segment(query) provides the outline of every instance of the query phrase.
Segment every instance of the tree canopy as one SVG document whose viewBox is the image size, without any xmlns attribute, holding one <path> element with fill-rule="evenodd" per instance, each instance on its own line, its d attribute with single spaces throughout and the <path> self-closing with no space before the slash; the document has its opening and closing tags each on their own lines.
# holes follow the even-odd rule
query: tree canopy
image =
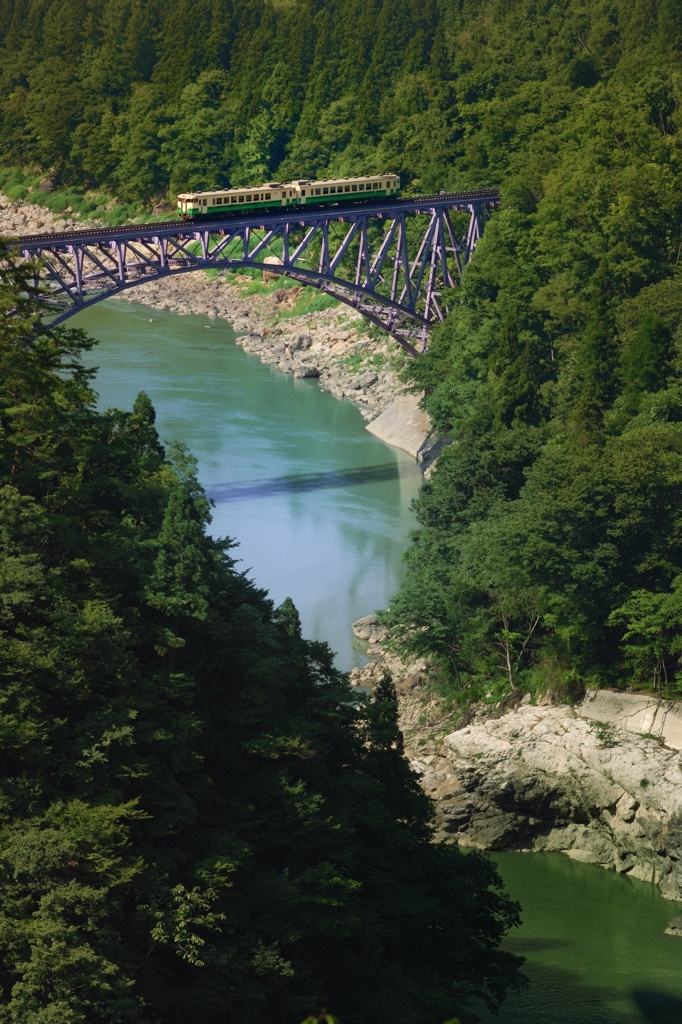
<svg viewBox="0 0 682 1024">
<path fill-rule="evenodd" d="M 618 153 L 624 170 L 640 119 L 659 135 L 658 151 L 674 131 L 682 18 L 677 0 L 492 0 L 483 8 L 473 0 L 362 0 L 129 0 L 1 0 L 0 13 L 0 158 L 3 163 L 55 169 L 66 184 L 109 186 L 122 198 L 144 198 L 190 188 L 256 183 L 274 177 L 395 171 L 411 190 L 500 185 L 516 173 L 514 196 L 523 209 L 534 204 L 561 148 Z M 670 184 L 652 167 L 641 184 L 652 195 L 664 194 Z M 622 118 L 608 130 L 614 86 L 622 93 Z"/>
<path fill-rule="evenodd" d="M 296 1022 L 326 1004 L 346 1023 L 429 1024 L 465 1012 L 473 995 L 495 1004 L 518 980 L 518 959 L 500 949 L 500 940 L 518 917 L 490 861 L 432 843 L 430 805 L 403 757 L 394 694 L 388 681 L 371 701 L 360 701 L 334 666 L 328 646 L 303 640 L 296 610 L 289 599 L 278 608 L 234 565 L 231 542 L 209 536 L 210 505 L 197 481 L 192 457 L 182 448 L 163 450 L 149 399 L 140 393 L 131 412 L 97 412 L 91 376 L 78 357 L 93 343 L 77 330 L 43 329 L 28 298 L 25 271 L 5 270 L 0 278 L 0 908 L 0 1021 L 15 1024 L 199 1024 Z"/>
</svg>

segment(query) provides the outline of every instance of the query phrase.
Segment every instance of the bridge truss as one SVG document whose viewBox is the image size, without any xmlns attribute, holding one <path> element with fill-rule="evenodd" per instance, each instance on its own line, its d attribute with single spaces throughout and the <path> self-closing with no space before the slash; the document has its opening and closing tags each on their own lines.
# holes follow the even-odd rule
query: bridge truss
<svg viewBox="0 0 682 1024">
<path fill-rule="evenodd" d="M 8 258 L 35 261 L 35 293 L 55 325 L 84 308 L 125 289 L 166 276 L 201 269 L 257 268 L 284 275 L 319 289 L 349 305 L 394 337 L 413 356 L 427 349 L 429 331 L 447 313 L 447 290 L 455 287 L 473 253 L 488 215 L 500 203 L 497 191 L 480 191 L 388 200 L 370 204 L 351 204 L 330 208 L 288 208 L 234 217 L 148 224 L 19 237 Z"/>
</svg>

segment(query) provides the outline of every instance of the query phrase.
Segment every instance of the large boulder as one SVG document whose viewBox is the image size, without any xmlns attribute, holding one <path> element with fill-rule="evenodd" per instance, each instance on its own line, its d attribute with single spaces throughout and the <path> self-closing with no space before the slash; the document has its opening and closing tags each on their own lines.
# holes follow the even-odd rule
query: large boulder
<svg viewBox="0 0 682 1024">
<path fill-rule="evenodd" d="M 352 623 L 353 634 L 359 639 L 368 641 L 372 643 L 377 643 L 385 639 L 388 634 L 386 627 L 380 625 L 376 614 L 369 614 Z"/>
<path fill-rule="evenodd" d="M 447 735 L 433 753 L 414 752 L 411 766 L 421 774 L 424 789 L 437 803 L 440 839 L 479 849 L 562 852 L 577 861 L 599 865 L 659 885 L 664 897 L 682 901 L 682 787 L 679 782 L 681 755 L 650 736 L 637 736 L 614 727 L 605 743 L 602 724 L 586 721 L 569 706 L 535 707 L 527 704 L 508 713 L 474 722 Z"/>
<path fill-rule="evenodd" d="M 363 390 L 375 384 L 378 380 L 378 374 L 368 371 L 367 371 L 355 378 L 351 385 L 354 388 L 358 390 Z"/>
<path fill-rule="evenodd" d="M 319 378 L 321 370 L 312 364 L 307 364 L 303 363 L 296 367 L 294 371 L 294 378 Z"/>
<path fill-rule="evenodd" d="M 312 336 L 308 333 L 296 333 L 287 338 L 287 344 L 291 351 L 300 351 L 307 350 L 312 345 Z"/>
</svg>

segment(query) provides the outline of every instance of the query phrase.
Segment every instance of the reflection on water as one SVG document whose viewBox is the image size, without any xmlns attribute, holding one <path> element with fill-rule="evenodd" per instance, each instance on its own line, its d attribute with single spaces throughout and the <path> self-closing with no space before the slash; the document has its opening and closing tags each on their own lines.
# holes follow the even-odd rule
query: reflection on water
<svg viewBox="0 0 682 1024">
<path fill-rule="evenodd" d="M 422 479 L 412 458 L 381 443 L 367 432 L 357 409 L 321 390 L 315 381 L 297 380 L 259 362 L 234 345 L 234 334 L 226 322 L 154 311 L 152 321 L 146 308 L 112 300 L 81 312 L 73 323 L 100 339 L 100 344 L 86 356 L 88 364 L 101 367 L 95 383 L 102 407 L 130 408 L 139 389 L 149 392 L 157 411 L 157 424 L 162 440 L 183 440 L 198 459 L 200 480 L 216 503 L 212 532 L 237 539 L 240 562 L 278 603 L 290 594 L 300 611 L 306 636 L 327 640 L 338 654 L 337 663 L 344 670 L 365 660 L 354 648 L 350 622 L 388 603 L 401 581 L 400 557 L 415 522 L 409 507 Z"/>
<path fill-rule="evenodd" d="M 679 904 L 667 902 L 653 885 L 570 860 L 562 854 L 493 854 L 510 895 L 521 903 L 523 925 L 506 940 L 505 947 L 526 957 L 525 971 L 530 981 L 529 991 L 508 998 L 497 1018 L 484 1017 L 505 1024 L 642 1024 L 647 1019 L 638 1011 L 634 996 L 635 990 L 682 996 L 682 939 L 664 934 L 667 922 L 679 912 Z"/>
</svg>

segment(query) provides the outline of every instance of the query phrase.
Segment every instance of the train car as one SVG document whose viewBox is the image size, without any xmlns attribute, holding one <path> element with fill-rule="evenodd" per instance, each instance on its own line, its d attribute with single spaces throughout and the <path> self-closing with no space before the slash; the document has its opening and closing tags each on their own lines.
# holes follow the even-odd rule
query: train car
<svg viewBox="0 0 682 1024">
<path fill-rule="evenodd" d="M 178 212 L 184 216 L 214 215 L 220 213 L 235 212 L 292 205 L 298 205 L 298 190 L 294 184 L 268 183 L 263 185 L 211 191 L 182 193 L 178 195 Z"/>
<path fill-rule="evenodd" d="M 320 180 L 300 179 L 288 183 L 272 182 L 257 186 L 199 192 L 188 192 L 177 195 L 178 213 L 183 217 L 212 216 L 228 213 L 232 214 L 259 209 L 275 209 L 279 207 L 322 205 L 344 202 L 359 202 L 387 196 L 396 196 L 400 194 L 400 181 L 397 175 L 387 174 L 348 178 L 337 178 Z"/>
<path fill-rule="evenodd" d="M 299 187 L 299 205 L 325 205 L 339 202 L 354 201 L 400 195 L 400 182 L 398 176 L 390 174 L 349 178 L 338 178 L 317 180 L 303 179 L 291 183 Z"/>
</svg>

